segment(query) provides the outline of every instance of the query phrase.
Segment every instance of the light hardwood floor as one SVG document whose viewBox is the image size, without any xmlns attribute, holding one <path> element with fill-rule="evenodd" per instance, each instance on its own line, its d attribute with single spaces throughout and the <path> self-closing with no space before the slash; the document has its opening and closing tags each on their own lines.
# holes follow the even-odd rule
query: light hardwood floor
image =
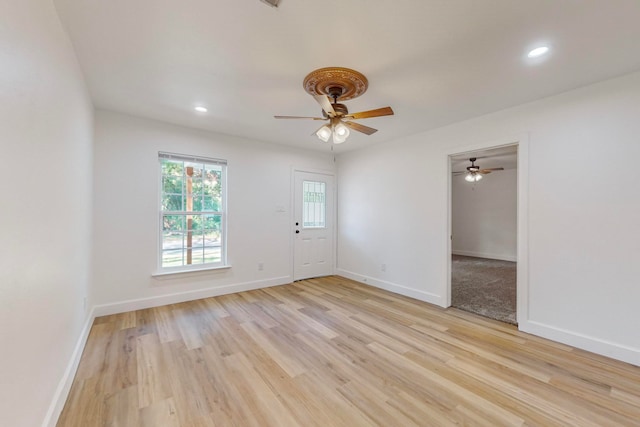
<svg viewBox="0 0 640 427">
<path fill-rule="evenodd" d="M 640 368 L 519 332 L 516 328 L 454 309 L 446 310 L 337 277 L 299 281 L 293 284 L 99 318 L 95 321 L 67 402 L 57 426 L 63 427 L 124 426 L 165 427 L 258 426 L 349 426 L 446 426 L 450 425 L 489 426 L 517 425 L 558 426 L 640 426 Z"/>
</svg>

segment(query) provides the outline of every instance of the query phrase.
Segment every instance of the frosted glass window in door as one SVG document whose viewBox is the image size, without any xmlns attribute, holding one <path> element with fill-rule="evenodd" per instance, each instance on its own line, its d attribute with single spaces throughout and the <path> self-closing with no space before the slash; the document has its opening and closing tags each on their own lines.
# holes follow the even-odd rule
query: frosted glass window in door
<svg viewBox="0 0 640 427">
<path fill-rule="evenodd" d="M 303 222 L 302 224 L 304 228 L 326 228 L 326 223 L 325 217 L 326 215 L 326 185 L 324 182 L 310 181 L 303 181 Z"/>
</svg>

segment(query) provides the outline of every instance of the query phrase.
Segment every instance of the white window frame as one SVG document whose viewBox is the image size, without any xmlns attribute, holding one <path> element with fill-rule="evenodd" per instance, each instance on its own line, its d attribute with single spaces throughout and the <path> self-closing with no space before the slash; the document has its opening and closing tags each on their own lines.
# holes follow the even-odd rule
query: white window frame
<svg viewBox="0 0 640 427">
<path fill-rule="evenodd" d="M 210 270 L 229 268 L 227 261 L 227 161 L 222 159 L 163 152 L 158 152 L 158 220 L 157 227 L 158 233 L 157 256 L 157 269 L 154 276 L 187 272 Z M 163 211 L 162 207 L 163 187 L 163 179 L 162 160 L 174 160 L 186 162 L 200 163 L 219 166 L 221 167 L 221 205 L 219 211 L 205 211 L 194 213 L 198 215 L 202 214 L 209 215 L 219 215 L 221 219 L 220 224 L 220 245 L 221 257 L 219 262 L 200 264 L 185 265 L 170 267 L 163 267 L 162 263 L 163 257 L 163 215 L 187 215 L 186 210 L 178 211 Z"/>
</svg>

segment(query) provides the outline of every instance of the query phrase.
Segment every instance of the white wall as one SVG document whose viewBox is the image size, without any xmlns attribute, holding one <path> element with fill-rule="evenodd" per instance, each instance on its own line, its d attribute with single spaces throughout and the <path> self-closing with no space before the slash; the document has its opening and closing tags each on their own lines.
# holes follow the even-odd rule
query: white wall
<svg viewBox="0 0 640 427">
<path fill-rule="evenodd" d="M 92 108 L 72 47 L 49 0 L 10 0 L 2 2 L 0 28 L 0 137 L 3 161 L 0 170 L 0 191 L 2 202 L 0 215 L 0 426 L 31 427 L 57 415 L 46 412 L 60 410 L 58 396 L 64 398 L 64 389 L 69 383 L 65 374 L 89 317 L 83 306 L 83 297 L 89 296 L 91 215 Z"/>
<path fill-rule="evenodd" d="M 290 282 L 292 271 L 291 235 L 292 225 L 290 209 L 292 167 L 334 171 L 333 155 L 249 141 L 235 137 L 193 130 L 150 120 L 104 111 L 96 113 L 94 232 L 94 280 L 96 287 L 97 314 L 101 314 Z M 228 164 L 228 259 L 232 269 L 177 275 L 159 278 L 151 276 L 157 270 L 158 213 L 158 151 L 170 152 L 226 159 Z M 284 206 L 287 212 L 277 212 L 277 206 Z M 264 271 L 258 271 L 259 262 L 264 263 Z"/>
<path fill-rule="evenodd" d="M 516 261 L 517 249 L 517 169 L 508 169 L 503 171 L 497 171 L 487 175 L 480 181 L 475 183 L 466 182 L 463 175 L 452 177 L 452 206 L 451 215 L 453 236 L 452 243 L 452 253 L 462 255 L 511 261 Z"/>
<path fill-rule="evenodd" d="M 640 365 L 640 313 L 638 309 L 640 266 L 640 193 L 637 182 L 638 160 L 640 156 L 640 72 L 546 99 L 367 149 L 343 154 L 338 159 L 339 193 L 338 272 L 441 305 L 446 305 L 447 283 L 447 195 L 448 155 L 481 143 L 503 142 L 528 132 L 528 215 L 529 317 L 520 322 L 521 329 L 608 355 Z M 387 264 L 386 272 L 381 271 L 381 263 Z"/>
</svg>

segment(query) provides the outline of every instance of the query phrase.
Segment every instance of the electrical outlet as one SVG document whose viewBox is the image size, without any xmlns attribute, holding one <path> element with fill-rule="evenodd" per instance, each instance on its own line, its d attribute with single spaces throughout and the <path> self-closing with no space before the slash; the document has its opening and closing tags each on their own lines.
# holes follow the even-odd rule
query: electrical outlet
<svg viewBox="0 0 640 427">
<path fill-rule="evenodd" d="M 382 263 L 384 264 L 381 264 L 381 270 L 382 272 L 386 272 L 387 267 L 386 264 Z"/>
<path fill-rule="evenodd" d="M 258 262 L 258 271 L 263 271 L 264 269 L 264 263 L 260 262 L 259 264 Z"/>
<path fill-rule="evenodd" d="M 83 309 L 86 313 L 87 310 L 88 298 L 85 296 L 83 299 Z"/>
</svg>

